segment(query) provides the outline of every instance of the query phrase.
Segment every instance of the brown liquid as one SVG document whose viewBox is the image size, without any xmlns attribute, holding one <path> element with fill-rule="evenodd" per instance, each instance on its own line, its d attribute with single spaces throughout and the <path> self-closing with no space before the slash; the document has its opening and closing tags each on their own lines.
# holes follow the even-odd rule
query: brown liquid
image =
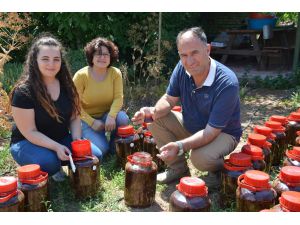
<svg viewBox="0 0 300 225">
<path fill-rule="evenodd" d="M 272 161 L 272 156 L 271 152 L 269 148 L 263 147 L 262 150 L 265 158 L 264 159 L 266 166 L 264 171 L 267 173 L 269 173 L 271 169 Z"/>
<path fill-rule="evenodd" d="M 136 152 L 140 151 L 141 147 L 140 146 L 140 141 L 138 138 L 128 142 L 120 138 L 115 141 L 116 149 L 116 153 L 118 160 L 122 167 L 123 169 L 125 166 L 127 161 L 127 157 L 135 152 Z"/>
<path fill-rule="evenodd" d="M 237 211 L 242 212 L 258 212 L 264 209 L 268 209 L 274 206 L 275 205 L 275 201 L 276 193 L 274 189 L 265 190 L 263 191 L 253 192 L 247 189 L 238 187 L 236 191 L 237 209 Z"/>
<path fill-rule="evenodd" d="M 146 152 L 147 152 L 151 155 L 153 160 L 156 164 L 158 168 L 158 171 L 164 171 L 166 169 L 166 165 L 165 165 L 164 161 L 157 157 L 156 155 L 160 153 L 159 152 L 157 148 L 156 149 L 156 145 L 157 144 L 153 143 L 148 142 L 145 138 L 144 140 L 143 147 L 143 151 Z"/>
<path fill-rule="evenodd" d="M 74 162 L 76 167 L 76 170 L 74 174 L 70 168 L 69 169 L 69 173 L 71 185 L 74 191 L 76 199 L 86 199 L 84 198 L 95 196 L 99 190 L 100 184 L 100 165 L 99 160 L 98 160 L 94 158 L 94 160 L 87 160 Z"/>
<path fill-rule="evenodd" d="M 178 191 L 173 192 L 171 196 L 170 195 L 169 211 L 176 212 L 209 212 L 210 210 L 211 200 L 206 196 L 200 197 L 202 196 L 192 197 L 187 197 L 177 190 Z"/>
<path fill-rule="evenodd" d="M 289 145 L 295 146 L 296 145 L 295 141 L 297 136 L 296 132 L 300 130 L 300 123 L 295 121 L 289 121 L 286 127 L 286 143 Z"/>
<path fill-rule="evenodd" d="M 24 192 L 19 191 L 17 196 L 13 197 L 14 199 L 14 201 L 9 200 L 7 203 L 0 203 L 0 212 L 24 212 L 24 205 L 25 197 L 23 193 Z"/>
<path fill-rule="evenodd" d="M 46 180 L 36 185 L 22 184 L 20 186 L 20 190 L 24 193 L 25 197 L 25 203 L 24 210 L 28 212 L 46 212 L 47 210 L 47 203 L 49 200 L 49 196 L 48 181 Z"/>
<path fill-rule="evenodd" d="M 277 194 L 276 199 L 276 204 L 280 203 L 279 202 L 279 197 L 281 196 L 282 192 L 287 191 L 295 191 L 300 192 L 300 186 L 294 186 L 296 187 L 288 186 L 286 183 L 282 182 L 278 177 L 273 183 L 273 187 Z"/>
<path fill-rule="evenodd" d="M 125 204 L 132 207 L 139 207 L 141 208 L 148 207 L 154 202 L 156 189 L 156 182 L 157 168 L 156 164 L 152 161 L 152 166 L 148 168 L 143 168 L 139 166 L 133 165 L 128 161 L 125 168 L 126 175 L 125 176 L 125 185 L 124 196 Z"/>
<path fill-rule="evenodd" d="M 286 134 L 282 132 L 277 132 L 279 133 L 275 133 L 276 137 L 275 142 L 276 144 L 274 148 L 274 151 L 272 165 L 279 166 L 284 156 L 285 151 L 287 148 L 287 139 Z"/>
</svg>

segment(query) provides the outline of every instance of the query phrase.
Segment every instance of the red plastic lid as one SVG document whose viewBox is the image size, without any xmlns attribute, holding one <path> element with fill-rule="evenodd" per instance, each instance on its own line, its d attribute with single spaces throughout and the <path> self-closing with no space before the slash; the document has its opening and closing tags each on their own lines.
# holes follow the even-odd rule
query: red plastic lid
<svg viewBox="0 0 300 225">
<path fill-rule="evenodd" d="M 288 116 L 288 120 L 291 121 L 295 121 L 299 122 L 300 120 L 300 112 L 294 112 L 290 113 L 290 115 Z"/>
<path fill-rule="evenodd" d="M 39 176 L 40 176 L 41 172 L 40 166 L 37 164 L 30 164 L 28 165 L 22 166 L 18 168 L 17 167 L 18 178 L 21 179 L 30 179 L 35 178 Z"/>
<path fill-rule="evenodd" d="M 298 136 L 300 136 L 300 131 L 297 131 L 296 134 Z"/>
<path fill-rule="evenodd" d="M 0 177 L 0 197 L 1 195 L 1 194 L 10 192 L 18 190 L 17 189 L 17 179 L 14 177 L 10 176 L 6 176 L 4 177 Z"/>
<path fill-rule="evenodd" d="M 243 153 L 247 154 L 251 156 L 252 160 L 262 160 L 264 159 L 264 155 L 262 149 L 260 147 L 253 145 L 247 144 L 242 147 L 242 153 Z"/>
<path fill-rule="evenodd" d="M 248 143 L 252 145 L 255 145 L 259 147 L 264 147 L 265 144 L 267 139 L 266 136 L 259 134 L 254 133 L 250 133 L 249 135 L 248 133 Z"/>
<path fill-rule="evenodd" d="M 127 160 L 132 164 L 139 165 L 144 167 L 148 167 L 152 166 L 152 158 L 150 154 L 146 152 L 135 152 L 134 154 L 127 156 Z"/>
<path fill-rule="evenodd" d="M 181 106 L 175 106 L 172 108 L 172 112 L 173 111 L 181 112 L 182 109 Z"/>
<path fill-rule="evenodd" d="M 148 123 L 144 122 L 142 124 L 142 128 L 145 129 L 147 129 L 148 125 Z"/>
<path fill-rule="evenodd" d="M 257 126 L 254 126 L 254 132 L 258 133 L 259 134 L 263 135 L 267 137 L 271 135 L 272 131 L 272 129 L 268 127 L 259 125 L 255 125 Z"/>
<path fill-rule="evenodd" d="M 121 137 L 125 137 L 129 136 L 134 135 L 135 131 L 133 126 L 131 125 L 125 125 L 123 126 L 119 126 L 118 128 L 117 135 Z"/>
<path fill-rule="evenodd" d="M 229 159 L 224 160 L 224 168 L 230 171 L 237 171 L 244 170 L 252 166 L 251 157 L 252 156 L 242 153 L 231 153 Z"/>
<path fill-rule="evenodd" d="M 271 128 L 273 132 L 284 132 L 285 130 L 285 126 L 284 128 L 280 122 L 272 121 L 266 121 L 265 124 L 267 127 Z"/>
<path fill-rule="evenodd" d="M 286 150 L 286 155 L 287 157 L 292 159 L 295 160 L 299 161 L 300 163 L 300 147 L 294 146 L 293 145 L 293 149 L 289 150 Z"/>
<path fill-rule="evenodd" d="M 144 136 L 148 137 L 152 137 L 152 133 L 150 131 L 146 131 L 145 133 L 144 131 Z"/>
<path fill-rule="evenodd" d="M 72 153 L 74 158 L 82 158 L 87 156 L 91 156 L 92 154 L 91 148 L 91 144 L 90 140 L 76 140 L 71 143 L 72 149 Z"/>
<path fill-rule="evenodd" d="M 300 167 L 292 166 L 284 166 L 286 167 L 282 167 L 279 174 L 279 179 L 285 183 L 290 186 L 300 186 Z"/>
<path fill-rule="evenodd" d="M 273 115 L 268 119 L 271 121 L 275 121 L 281 123 L 281 125 L 285 125 L 286 124 L 288 120 L 287 121 L 287 117 L 278 115 Z"/>
<path fill-rule="evenodd" d="M 176 186 L 178 191 L 179 191 L 185 195 L 186 196 L 191 197 L 202 196 L 206 196 L 208 193 L 208 191 L 204 181 L 202 179 L 195 177 L 183 177 L 180 179 L 180 183 Z"/>
<path fill-rule="evenodd" d="M 271 188 L 271 185 L 269 183 L 269 178 L 270 178 L 268 174 L 264 172 L 256 170 L 248 170 L 243 174 L 239 176 L 238 180 L 238 184 L 240 187 L 249 189 L 255 191 L 257 191 L 269 189 Z"/>
<path fill-rule="evenodd" d="M 300 212 L 300 192 L 292 191 L 286 191 L 282 193 L 280 198 L 279 199 L 280 205 L 285 209 L 287 209 L 287 211 L 296 212 Z"/>
</svg>

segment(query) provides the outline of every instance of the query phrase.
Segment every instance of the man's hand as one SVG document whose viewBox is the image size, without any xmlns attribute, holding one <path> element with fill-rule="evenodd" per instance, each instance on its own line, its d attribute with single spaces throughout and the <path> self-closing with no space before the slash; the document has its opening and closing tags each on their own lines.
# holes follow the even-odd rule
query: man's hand
<svg viewBox="0 0 300 225">
<path fill-rule="evenodd" d="M 115 118 L 112 117 L 108 115 L 107 116 L 105 124 L 105 130 L 106 132 L 110 132 L 114 130 L 116 127 L 116 122 Z"/>
<path fill-rule="evenodd" d="M 91 128 L 96 131 L 102 131 L 105 127 L 104 123 L 100 120 L 94 120 L 93 124 L 92 124 Z"/>
<path fill-rule="evenodd" d="M 171 142 L 165 145 L 160 148 L 160 154 L 157 154 L 157 157 L 161 159 L 166 162 L 175 160 L 179 151 L 179 147 L 178 146 L 175 142 Z"/>
<path fill-rule="evenodd" d="M 138 125 L 143 123 L 144 122 L 146 118 L 151 118 L 152 120 L 152 113 L 154 109 L 154 107 L 144 107 L 142 108 L 134 114 L 133 118 L 131 119 L 134 125 Z"/>
<path fill-rule="evenodd" d="M 67 146 L 61 145 L 59 144 L 56 148 L 55 150 L 59 159 L 63 161 L 68 161 L 69 159 L 69 154 L 71 154 L 70 150 L 66 147 Z"/>
</svg>

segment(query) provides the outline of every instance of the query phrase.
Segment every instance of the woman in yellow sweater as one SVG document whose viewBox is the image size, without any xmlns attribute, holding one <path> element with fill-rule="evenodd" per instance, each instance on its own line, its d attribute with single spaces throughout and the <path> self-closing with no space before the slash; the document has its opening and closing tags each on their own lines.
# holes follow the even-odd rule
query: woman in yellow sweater
<svg viewBox="0 0 300 225">
<path fill-rule="evenodd" d="M 81 105 L 81 111 L 82 133 L 83 137 L 92 141 L 99 149 L 99 155 L 105 155 L 109 150 L 114 152 L 114 138 L 116 128 L 121 125 L 126 125 L 129 123 L 129 119 L 127 115 L 124 111 L 120 111 L 123 104 L 123 89 L 122 76 L 121 71 L 117 68 L 110 65 L 117 61 L 119 52 L 117 46 L 112 42 L 104 38 L 99 37 L 94 39 L 86 45 L 84 49 L 88 65 L 75 73 L 73 80 L 74 82 L 80 97 Z M 105 134 L 106 132 L 110 133 L 110 141 L 108 141 Z"/>
</svg>

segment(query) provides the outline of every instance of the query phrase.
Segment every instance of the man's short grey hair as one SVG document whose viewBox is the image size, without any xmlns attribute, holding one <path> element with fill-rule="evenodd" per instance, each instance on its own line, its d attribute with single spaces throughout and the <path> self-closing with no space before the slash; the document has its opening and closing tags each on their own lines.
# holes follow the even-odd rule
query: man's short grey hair
<svg viewBox="0 0 300 225">
<path fill-rule="evenodd" d="M 178 35 L 177 36 L 176 41 L 177 47 L 182 35 L 187 32 L 192 32 L 193 35 L 197 37 L 205 44 L 207 44 L 207 39 L 206 34 L 205 34 L 203 29 L 200 27 L 194 27 L 190 28 L 180 31 Z"/>
</svg>

